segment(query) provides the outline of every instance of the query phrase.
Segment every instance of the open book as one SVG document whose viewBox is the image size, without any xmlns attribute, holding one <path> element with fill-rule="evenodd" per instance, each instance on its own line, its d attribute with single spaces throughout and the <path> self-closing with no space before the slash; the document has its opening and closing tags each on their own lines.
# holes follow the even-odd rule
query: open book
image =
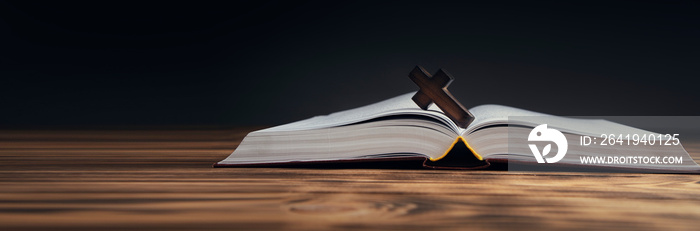
<svg viewBox="0 0 700 231">
<path fill-rule="evenodd" d="M 529 146 L 528 139 L 516 139 L 512 137 L 526 137 L 537 126 L 544 123 L 562 132 L 570 143 L 578 143 L 582 136 L 598 136 L 609 133 L 622 134 L 650 134 L 651 132 L 603 120 L 578 119 L 553 116 L 500 105 L 483 105 L 469 109 L 476 119 L 466 128 L 460 128 L 433 104 L 428 110 L 421 110 L 411 99 L 414 92 L 362 107 L 308 119 L 252 132 L 248 134 L 232 154 L 213 166 L 249 166 L 329 162 L 403 160 L 425 160 L 423 166 L 437 168 L 482 168 L 494 163 L 538 163 Z M 682 157 L 684 162 L 670 165 L 647 164 L 629 161 L 625 164 L 607 165 L 601 166 L 624 169 L 654 170 L 676 172 L 700 172 L 700 168 L 681 145 L 663 146 L 609 145 L 592 148 L 570 147 L 565 157 L 551 165 L 564 166 L 584 166 L 581 157 L 589 158 L 609 154 L 629 154 L 637 157 L 667 155 Z"/>
</svg>

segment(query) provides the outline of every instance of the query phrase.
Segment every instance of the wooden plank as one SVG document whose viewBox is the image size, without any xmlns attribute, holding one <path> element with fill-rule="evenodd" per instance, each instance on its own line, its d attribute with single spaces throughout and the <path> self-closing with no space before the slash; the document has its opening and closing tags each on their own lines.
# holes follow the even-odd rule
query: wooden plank
<svg viewBox="0 0 700 231">
<path fill-rule="evenodd" d="M 539 173 L 488 171 L 369 169 L 238 168 L 211 168 L 211 164 L 226 157 L 252 128 L 241 129 L 209 130 L 53 131 L 0 131 L 0 226 L 1 230 L 54 229 L 185 229 L 288 229 L 311 230 L 346 229 L 401 229 L 414 230 L 437 229 L 614 229 L 623 228 L 643 230 L 669 229 L 696 230 L 700 220 L 700 176 L 676 174 Z M 699 143 L 683 143 L 697 160 Z"/>
</svg>

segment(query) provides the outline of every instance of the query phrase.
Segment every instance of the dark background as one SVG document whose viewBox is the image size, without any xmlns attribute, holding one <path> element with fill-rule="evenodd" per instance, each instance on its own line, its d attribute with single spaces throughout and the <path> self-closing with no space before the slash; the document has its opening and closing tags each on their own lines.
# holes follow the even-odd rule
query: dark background
<svg viewBox="0 0 700 231">
<path fill-rule="evenodd" d="M 358 2 L 338 3 L 334 1 L 283 2 L 277 1 L 210 2 L 206 1 L 176 2 L 107 1 L 55 2 L 0 1 L 0 126 L 187 125 L 275 125 L 372 103 L 418 89 L 406 76 L 415 65 L 422 65 L 431 73 L 442 67 L 456 77 L 449 90 L 467 107 L 490 103 L 506 105 L 559 115 L 700 115 L 696 81 L 699 75 L 700 8 L 697 3 L 681 1 L 553 2 L 500 2 L 484 1 L 461 3 L 426 1 L 421 3 L 401 2 Z"/>
</svg>

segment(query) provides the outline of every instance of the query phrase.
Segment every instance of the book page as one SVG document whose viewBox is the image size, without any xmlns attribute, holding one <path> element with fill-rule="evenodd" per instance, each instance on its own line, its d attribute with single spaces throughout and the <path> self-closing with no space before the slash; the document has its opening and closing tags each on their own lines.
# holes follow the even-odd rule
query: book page
<svg viewBox="0 0 700 231">
<path fill-rule="evenodd" d="M 463 134 L 463 136 L 480 128 L 487 126 L 501 124 L 511 124 L 529 126 L 534 127 L 541 124 L 548 124 L 549 127 L 557 129 L 563 132 L 585 135 L 598 135 L 612 132 L 622 134 L 647 134 L 651 132 L 620 124 L 601 119 L 580 119 L 555 116 L 506 106 L 496 105 L 482 105 L 469 109 L 475 117 L 474 121 Z"/>
<path fill-rule="evenodd" d="M 635 133 L 650 132 L 604 120 L 579 119 L 553 116 L 541 113 L 500 105 L 483 105 L 471 108 L 470 112 L 475 116 L 475 120 L 465 129 L 460 128 L 452 121 L 433 103 L 426 111 L 419 108 L 411 99 L 416 92 L 411 92 L 376 103 L 365 106 L 321 116 L 317 116 L 307 119 L 261 130 L 255 132 L 268 132 L 291 131 L 320 129 L 346 125 L 386 116 L 399 115 L 422 115 L 438 119 L 457 133 L 464 135 L 482 127 L 499 124 L 516 124 L 534 127 L 545 122 L 551 126 L 570 133 L 595 135 L 614 130 L 623 133 Z M 518 121 L 511 119 L 509 122 L 509 117 L 519 117 Z M 547 117 L 547 121 L 540 121 L 543 117 Z M 524 116 L 532 118 L 523 119 Z"/>
<path fill-rule="evenodd" d="M 431 105 L 428 110 L 422 110 L 413 102 L 412 97 L 417 92 L 411 92 L 389 99 L 380 102 L 357 108 L 334 113 L 327 115 L 313 117 L 308 119 L 274 127 L 261 130 L 255 132 L 268 132 L 289 131 L 308 130 L 333 127 L 345 125 L 369 120 L 380 117 L 394 115 L 410 114 L 411 115 L 423 115 L 432 117 L 442 121 L 451 128 L 458 134 L 462 132 L 450 119 L 446 117 L 436 105 Z"/>
</svg>

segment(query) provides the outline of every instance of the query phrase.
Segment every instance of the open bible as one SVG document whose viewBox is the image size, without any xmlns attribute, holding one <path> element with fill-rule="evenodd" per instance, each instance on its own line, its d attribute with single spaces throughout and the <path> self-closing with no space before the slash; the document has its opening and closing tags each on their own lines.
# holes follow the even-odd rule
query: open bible
<svg viewBox="0 0 700 231">
<path fill-rule="evenodd" d="M 231 155 L 214 165 L 215 167 L 232 166 L 254 166 L 357 161 L 362 162 L 396 160 L 424 160 L 424 166 L 431 168 L 454 168 L 465 169 L 484 168 L 496 163 L 514 163 L 537 164 L 536 156 L 531 152 L 528 140 L 513 137 L 526 137 L 534 128 L 543 123 L 562 132 L 570 143 L 578 143 L 582 136 L 598 136 L 605 133 L 626 134 L 653 134 L 651 132 L 608 121 L 560 117 L 499 105 L 483 105 L 469 109 L 476 119 L 466 128 L 459 127 L 434 105 L 426 110 L 420 109 L 411 99 L 415 92 L 402 95 L 366 106 L 256 131 L 249 133 Z M 692 159 L 681 144 L 666 146 L 616 145 L 598 146 L 594 148 L 570 147 L 565 157 L 549 166 L 571 166 L 678 172 L 700 172 L 700 167 Z M 633 155 L 637 157 L 667 155 L 683 158 L 683 162 L 670 165 L 647 164 L 635 162 L 612 165 L 593 165 L 581 163 L 582 157 L 603 156 L 610 153 Z M 551 152 L 556 152 L 556 146 Z"/>
</svg>

